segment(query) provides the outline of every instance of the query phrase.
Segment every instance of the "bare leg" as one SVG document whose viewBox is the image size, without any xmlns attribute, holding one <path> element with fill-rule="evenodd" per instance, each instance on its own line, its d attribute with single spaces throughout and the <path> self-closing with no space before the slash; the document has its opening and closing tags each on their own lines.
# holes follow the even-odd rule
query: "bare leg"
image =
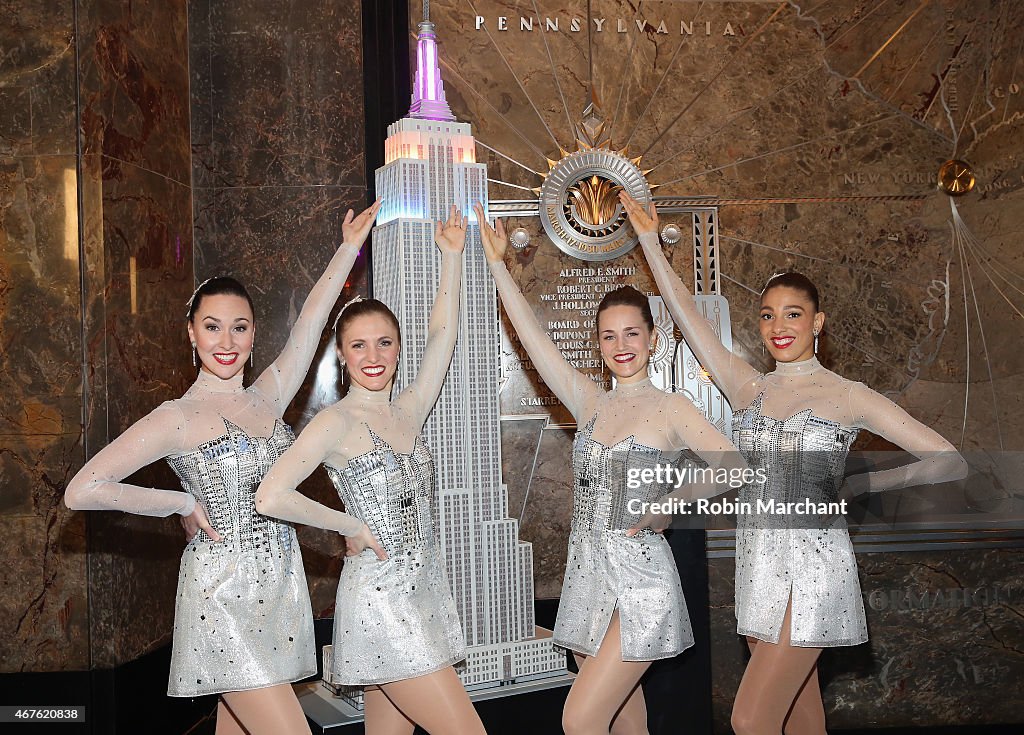
<svg viewBox="0 0 1024 735">
<path fill-rule="evenodd" d="M 366 688 L 364 695 L 365 707 L 365 732 L 369 735 L 413 735 L 415 724 L 402 713 L 390 700 L 379 687 Z"/>
<path fill-rule="evenodd" d="M 736 735 L 778 735 L 804 687 L 811 684 L 811 676 L 821 652 L 821 648 L 813 648 L 792 646 L 790 640 L 790 607 L 786 609 L 778 645 L 758 640 L 752 647 L 752 654 L 739 687 L 732 713 L 732 727 Z M 822 729 L 815 735 L 824 735 L 824 718 L 822 714 Z M 813 683 L 816 690 L 817 681 L 815 676 Z M 808 697 L 814 696 L 808 690 Z"/>
<path fill-rule="evenodd" d="M 234 716 L 226 705 L 223 699 L 218 699 L 215 735 L 247 735 L 245 730 Z"/>
<path fill-rule="evenodd" d="M 449 667 L 427 675 L 380 685 L 382 692 L 398 711 L 432 735 L 484 735 L 485 731 L 464 687 L 453 668 Z"/>
<path fill-rule="evenodd" d="M 281 684 L 274 686 L 239 692 L 227 692 L 222 695 L 222 700 L 246 735 L 310 735 L 311 731 L 291 684 Z"/>
<path fill-rule="evenodd" d="M 581 662 L 580 671 L 570 690 L 563 712 L 562 723 L 566 735 L 606 735 L 611 731 L 612 721 L 616 722 L 615 735 L 642 735 L 646 733 L 646 713 L 642 693 L 637 685 L 651 662 L 623 662 L 621 655 L 621 642 L 618 612 L 613 615 L 597 656 L 578 658 Z M 645 711 L 637 712 L 638 707 Z"/>
</svg>

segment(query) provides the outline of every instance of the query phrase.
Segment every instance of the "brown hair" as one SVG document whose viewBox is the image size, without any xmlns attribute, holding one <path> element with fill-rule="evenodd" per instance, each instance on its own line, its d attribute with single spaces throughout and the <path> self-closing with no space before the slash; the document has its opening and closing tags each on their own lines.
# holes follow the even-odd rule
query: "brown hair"
<svg viewBox="0 0 1024 735">
<path fill-rule="evenodd" d="M 770 290 L 776 287 L 787 287 L 802 292 L 813 303 L 815 313 L 819 311 L 819 294 L 815 285 L 803 274 L 796 272 L 783 272 L 771 276 L 765 284 L 761 293 L 761 298 Z"/>
<path fill-rule="evenodd" d="M 244 286 L 234 278 L 226 276 L 220 276 L 206 280 L 197 288 L 189 302 L 187 316 L 187 322 L 193 322 L 203 297 L 217 295 L 232 295 L 244 298 L 248 303 L 255 320 L 255 311 L 253 301 Z"/>
<path fill-rule="evenodd" d="M 401 329 L 397 318 L 388 306 L 376 299 L 361 299 L 344 307 L 338 317 L 334 327 L 336 343 L 340 346 L 341 336 L 348 325 L 358 317 L 373 314 L 378 314 L 388 319 L 396 329 L 399 342 L 401 341 Z"/>
<path fill-rule="evenodd" d="M 597 318 L 599 322 L 600 314 L 609 307 L 622 305 L 635 307 L 640 310 L 642 318 L 649 330 L 654 331 L 654 321 L 648 298 L 632 286 L 627 285 L 618 288 L 605 294 L 597 309 Z"/>
</svg>

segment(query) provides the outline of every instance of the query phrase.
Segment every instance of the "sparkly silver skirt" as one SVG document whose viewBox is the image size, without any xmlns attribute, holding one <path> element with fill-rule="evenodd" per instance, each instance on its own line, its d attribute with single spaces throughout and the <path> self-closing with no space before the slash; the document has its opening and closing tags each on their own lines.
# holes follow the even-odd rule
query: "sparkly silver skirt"
<svg viewBox="0 0 1024 735">
<path fill-rule="evenodd" d="M 380 561 L 369 548 L 357 556 L 346 558 L 340 577 L 335 611 L 332 668 L 333 681 L 346 685 L 363 686 L 398 681 L 431 673 L 463 660 L 466 654 L 465 638 L 439 550 L 421 547 Z"/>
<path fill-rule="evenodd" d="M 294 529 L 286 524 L 279 525 L 287 543 L 283 552 L 274 554 L 252 550 L 238 550 L 227 545 L 194 539 L 185 549 L 180 566 L 168 690 L 169 696 L 195 696 L 253 689 L 293 682 L 317 673 L 311 607 L 299 548 Z"/>
<path fill-rule="evenodd" d="M 566 568 L 553 638 L 556 645 L 587 655 L 596 655 L 615 609 L 619 611 L 622 661 L 648 661 L 675 656 L 694 644 L 694 639 L 677 569 L 669 545 L 663 536 L 649 532 L 636 537 L 626 537 L 623 530 L 598 530 L 589 535 L 580 534 L 570 539 Z"/>
<path fill-rule="evenodd" d="M 818 529 L 808 528 L 773 529 L 741 528 L 737 529 L 735 578 L 737 633 L 773 643 L 778 643 L 786 608 L 792 597 L 790 638 L 792 646 L 827 647 L 857 645 L 868 640 L 865 613 L 853 547 L 844 520 L 841 526 Z"/>
</svg>

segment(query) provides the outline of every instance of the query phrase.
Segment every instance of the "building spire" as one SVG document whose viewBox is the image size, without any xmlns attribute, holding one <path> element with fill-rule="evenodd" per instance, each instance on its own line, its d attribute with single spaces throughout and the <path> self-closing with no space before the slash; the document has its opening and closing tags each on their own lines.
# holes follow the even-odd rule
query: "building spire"
<svg viewBox="0 0 1024 735">
<path fill-rule="evenodd" d="M 412 118 L 451 121 L 455 120 L 446 100 L 438 62 L 434 24 L 429 21 L 429 0 L 423 1 L 424 20 L 420 22 L 417 43 L 417 68 L 414 79 L 412 102 L 408 116 Z"/>
</svg>

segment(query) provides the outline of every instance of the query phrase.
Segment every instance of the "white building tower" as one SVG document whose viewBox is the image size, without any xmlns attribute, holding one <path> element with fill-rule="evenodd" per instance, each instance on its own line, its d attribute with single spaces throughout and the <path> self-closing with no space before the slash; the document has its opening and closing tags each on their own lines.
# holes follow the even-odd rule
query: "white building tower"
<svg viewBox="0 0 1024 735">
<path fill-rule="evenodd" d="M 426 342 L 428 318 L 439 278 L 440 254 L 433 241 L 434 222 L 445 219 L 452 203 L 469 215 L 458 342 L 443 390 L 425 426 L 424 436 L 437 464 L 436 525 L 445 554 L 449 579 L 470 649 L 466 667 L 459 672 L 467 686 L 476 688 L 565 674 L 565 656 L 552 647 L 549 632 L 536 629 L 533 608 L 532 545 L 518 540 L 518 521 L 508 517 L 507 490 L 501 481 L 499 386 L 499 322 L 495 290 L 487 268 L 472 207 L 478 201 L 487 209 L 487 166 L 475 161 L 475 143 L 469 124 L 456 121 L 446 101 L 438 64 L 434 25 L 425 19 L 418 27 L 417 66 L 409 115 L 389 126 L 385 149 L 385 165 L 376 171 L 376 189 L 383 202 L 373 240 L 373 292 L 395 312 L 402 326 L 402 356 L 396 376 L 395 394 L 416 376 Z"/>
</svg>

